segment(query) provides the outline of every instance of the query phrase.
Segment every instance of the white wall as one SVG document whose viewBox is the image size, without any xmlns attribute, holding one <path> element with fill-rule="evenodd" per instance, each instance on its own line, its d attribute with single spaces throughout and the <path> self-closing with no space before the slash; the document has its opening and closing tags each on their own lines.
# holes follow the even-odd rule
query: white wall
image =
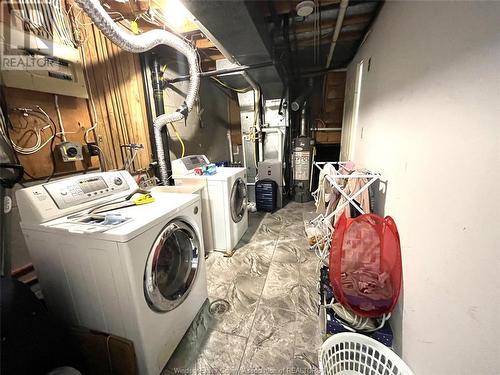
<svg viewBox="0 0 500 375">
<path fill-rule="evenodd" d="M 386 2 L 369 37 L 349 66 L 346 92 L 352 92 L 356 66 L 360 60 L 365 59 L 354 161 L 380 173 L 387 182 L 385 198 L 385 214 L 395 217 L 401 235 L 404 272 L 404 291 L 393 321 L 397 337 L 396 346 L 416 374 L 500 374 L 500 222 L 499 218 L 500 180 L 500 2 Z M 370 57 L 371 69 L 367 70 Z"/>
</svg>

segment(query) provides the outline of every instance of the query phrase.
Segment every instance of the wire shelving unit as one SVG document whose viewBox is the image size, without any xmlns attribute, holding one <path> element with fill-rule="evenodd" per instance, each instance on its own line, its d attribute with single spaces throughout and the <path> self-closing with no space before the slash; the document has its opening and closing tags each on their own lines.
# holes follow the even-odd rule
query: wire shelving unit
<svg viewBox="0 0 500 375">
<path fill-rule="evenodd" d="M 361 214 L 366 214 L 360 205 L 354 200 L 359 196 L 375 182 L 380 179 L 381 174 L 371 172 L 349 171 L 346 167 L 347 162 L 314 162 L 313 164 L 322 174 L 325 164 L 332 164 L 335 168 L 335 175 L 326 174 L 325 177 L 331 185 L 333 189 L 346 199 L 341 203 L 331 212 L 326 215 L 320 214 L 308 223 L 316 228 L 315 232 L 313 248 L 317 256 L 321 259 L 324 264 L 328 265 L 328 258 L 332 235 L 334 230 L 334 217 L 343 210 L 350 204 Z M 360 189 L 350 195 L 345 190 L 347 179 L 366 179 L 366 181 Z M 311 194 L 317 204 L 321 187 L 320 186 Z M 341 170 L 348 172 L 347 174 L 340 173 Z"/>
</svg>

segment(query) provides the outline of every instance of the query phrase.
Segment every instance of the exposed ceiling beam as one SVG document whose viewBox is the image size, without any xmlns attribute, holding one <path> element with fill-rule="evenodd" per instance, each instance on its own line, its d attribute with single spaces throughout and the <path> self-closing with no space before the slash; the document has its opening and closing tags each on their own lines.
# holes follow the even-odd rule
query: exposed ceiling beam
<svg viewBox="0 0 500 375">
<path fill-rule="evenodd" d="M 350 31 L 341 33 L 338 39 L 338 43 L 339 42 L 351 41 L 359 39 L 364 35 L 364 31 Z M 314 43 L 314 38 L 310 38 L 306 39 L 297 41 L 297 45 L 298 49 L 306 47 L 312 47 Z M 320 45 L 326 45 L 331 43 L 331 32 L 323 37 L 320 41 Z"/>
<path fill-rule="evenodd" d="M 108 12 L 114 12 L 119 13 L 126 19 L 134 19 L 138 15 L 147 10 L 147 6 L 144 10 L 144 6 L 145 4 L 141 1 L 136 2 L 138 3 L 128 1 L 108 0 L 104 0 L 100 2 Z"/>
<path fill-rule="evenodd" d="M 219 53 L 215 53 L 217 54 L 210 55 L 210 59 L 214 61 L 223 59 L 227 59 L 226 58 L 223 54 Z"/>
<path fill-rule="evenodd" d="M 208 39 L 204 38 L 203 39 L 199 39 L 195 41 L 195 47 L 201 49 L 216 48 L 215 44 Z"/>
<path fill-rule="evenodd" d="M 370 22 L 370 21 L 373 16 L 372 12 L 371 13 L 363 14 L 347 17 L 344 20 L 343 25 L 345 26 L 362 24 Z M 310 32 L 313 28 L 314 22 L 307 22 L 299 24 L 295 27 L 295 33 Z M 336 19 L 328 19 L 330 20 L 325 20 L 321 22 L 321 26 L 322 30 L 331 29 L 335 28 L 336 23 Z"/>
</svg>

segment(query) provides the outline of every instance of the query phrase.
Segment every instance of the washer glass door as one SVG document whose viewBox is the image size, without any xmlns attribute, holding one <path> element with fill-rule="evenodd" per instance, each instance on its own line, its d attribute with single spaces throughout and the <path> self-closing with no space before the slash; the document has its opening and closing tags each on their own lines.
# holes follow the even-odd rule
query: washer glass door
<svg viewBox="0 0 500 375">
<path fill-rule="evenodd" d="M 188 295 L 194 283 L 198 271 L 199 253 L 199 240 L 195 230 L 186 222 L 179 220 L 174 220 L 165 227 L 155 241 L 148 257 L 145 273 L 144 288 L 146 300 L 151 308 L 158 311 L 169 311 L 179 306 Z"/>
<path fill-rule="evenodd" d="M 232 187 L 230 199 L 230 205 L 231 215 L 234 222 L 237 223 L 241 221 L 246 213 L 247 205 L 247 188 L 245 183 L 242 178 L 237 178 Z"/>
</svg>

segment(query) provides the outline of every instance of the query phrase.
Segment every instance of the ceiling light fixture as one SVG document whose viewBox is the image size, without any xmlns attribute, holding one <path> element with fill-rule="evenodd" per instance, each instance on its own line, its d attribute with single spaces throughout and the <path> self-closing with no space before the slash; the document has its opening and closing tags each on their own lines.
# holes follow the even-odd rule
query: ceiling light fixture
<svg viewBox="0 0 500 375">
<path fill-rule="evenodd" d="M 310 0 L 305 0 L 300 2 L 296 5 L 296 9 L 297 15 L 298 15 L 302 17 L 306 17 L 310 15 L 314 10 L 315 5 L 314 1 Z"/>
</svg>

